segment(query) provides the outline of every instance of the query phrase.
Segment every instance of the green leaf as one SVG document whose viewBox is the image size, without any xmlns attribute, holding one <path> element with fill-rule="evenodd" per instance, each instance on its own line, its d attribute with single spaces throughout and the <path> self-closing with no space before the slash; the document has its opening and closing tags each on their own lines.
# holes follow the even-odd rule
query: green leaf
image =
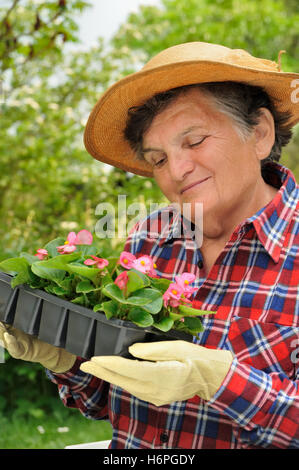
<svg viewBox="0 0 299 470">
<path fill-rule="evenodd" d="M 84 295 L 80 296 L 79 296 L 71 300 L 71 302 L 77 304 L 85 306 L 86 302 L 86 300 L 84 296 Z"/>
<path fill-rule="evenodd" d="M 46 260 L 38 261 L 38 262 L 34 264 L 42 267 L 58 269 L 67 270 L 68 263 L 69 263 L 76 260 L 80 258 L 81 254 L 79 253 L 73 253 L 69 254 L 61 255 L 61 254 L 54 257 Z"/>
<path fill-rule="evenodd" d="M 140 308 L 136 307 L 135 307 L 130 310 L 130 311 L 128 315 L 128 320 L 132 321 L 135 324 L 139 326 L 144 328 L 153 325 L 154 321 L 152 315 L 149 313 Z"/>
<path fill-rule="evenodd" d="M 107 284 L 104 288 L 103 286 L 102 292 L 104 295 L 112 299 L 124 304 L 127 303 L 126 299 L 124 296 L 122 291 L 116 284 L 112 283 L 111 284 Z"/>
<path fill-rule="evenodd" d="M 60 281 L 58 279 L 56 282 L 58 285 L 66 290 L 70 293 L 72 289 L 72 285 L 73 279 L 70 277 L 66 277 L 66 278 Z"/>
<path fill-rule="evenodd" d="M 15 287 L 18 285 L 28 283 L 29 285 L 31 281 L 34 280 L 34 276 L 32 275 L 28 261 L 24 258 L 20 257 L 18 258 L 12 258 L 5 260 L 0 263 L 0 267 L 4 272 L 16 274 L 11 281 L 11 287 Z"/>
<path fill-rule="evenodd" d="M 44 246 L 44 249 L 46 249 L 51 257 L 55 257 L 58 254 L 57 247 L 63 245 L 65 241 L 65 239 L 61 237 L 59 237 L 51 241 Z"/>
<path fill-rule="evenodd" d="M 140 306 L 147 311 L 153 314 L 159 313 L 163 305 L 163 301 L 162 294 L 157 290 L 149 288 L 145 288 L 147 289 L 142 289 L 138 291 L 134 292 L 134 295 L 129 297 L 126 299 L 128 304 L 133 305 Z"/>
<path fill-rule="evenodd" d="M 45 285 L 44 290 L 50 294 L 55 295 L 54 290 L 55 285 L 51 284 L 51 285 L 46 286 Z"/>
<path fill-rule="evenodd" d="M 138 290 L 134 292 L 134 295 L 127 298 L 125 298 L 123 292 L 116 284 L 112 283 L 107 285 L 102 289 L 102 293 L 108 297 L 117 301 L 123 304 L 143 307 L 142 308 L 152 314 L 158 313 L 161 309 L 163 304 L 162 296 L 160 292 L 156 290 L 147 288 Z"/>
<path fill-rule="evenodd" d="M 24 258 L 28 261 L 29 265 L 33 264 L 34 263 L 39 261 L 39 258 L 38 257 L 31 254 L 25 252 L 21 252 L 20 256 Z"/>
<path fill-rule="evenodd" d="M 164 278 L 151 278 L 151 285 L 155 288 L 159 290 L 163 293 L 167 290 L 172 281 Z"/>
<path fill-rule="evenodd" d="M 101 271 L 98 270 L 100 269 L 95 268 L 87 267 L 77 264 L 73 263 L 75 264 L 67 264 L 66 267 L 67 271 L 89 279 L 96 284 L 96 283 L 98 279 L 101 275 Z"/>
<path fill-rule="evenodd" d="M 62 287 L 58 286 L 53 286 L 53 294 L 59 296 L 65 296 L 68 292 L 67 290 Z"/>
<path fill-rule="evenodd" d="M 107 259 L 109 263 L 107 267 L 106 268 L 111 274 L 113 270 L 114 270 L 117 265 L 119 258 L 120 257 L 108 257 L 105 259 Z M 101 256 L 98 252 L 96 256 L 101 257 Z"/>
<path fill-rule="evenodd" d="M 169 312 L 169 318 L 170 318 L 175 321 L 177 321 L 181 319 L 182 317 L 183 319 L 183 316 L 185 315 L 172 312 Z"/>
<path fill-rule="evenodd" d="M 88 280 L 83 280 L 78 283 L 76 287 L 76 292 L 79 293 L 87 293 L 95 290 L 94 284 L 93 286 Z"/>
<path fill-rule="evenodd" d="M 93 310 L 95 312 L 99 311 L 103 311 L 102 306 L 104 304 L 100 303 L 102 304 L 98 304 L 94 305 Z"/>
<path fill-rule="evenodd" d="M 164 332 L 166 332 L 170 330 L 173 326 L 174 325 L 174 321 L 170 318 L 169 317 L 165 317 L 158 322 L 154 322 L 153 326 L 158 329 Z"/>
<path fill-rule="evenodd" d="M 17 257 L 15 258 L 11 258 L 4 260 L 0 263 L 0 268 L 5 272 L 9 272 L 7 273 L 13 272 L 20 273 L 24 273 L 28 271 L 29 264 L 28 262 L 25 258 L 21 257 Z"/>
<path fill-rule="evenodd" d="M 184 317 L 184 324 L 189 330 L 195 334 L 204 330 L 200 319 L 195 317 Z"/>
<path fill-rule="evenodd" d="M 142 273 L 135 270 L 131 270 L 129 271 L 128 272 L 128 284 L 127 282 L 126 290 L 127 294 L 133 293 L 134 292 L 144 287 L 150 286 L 150 282 L 148 278 Z"/>
<path fill-rule="evenodd" d="M 53 281 L 58 284 L 64 279 L 65 275 L 65 271 L 58 269 L 48 268 L 43 265 L 39 264 L 44 262 L 36 262 L 38 263 L 34 263 L 31 267 L 32 272 L 41 278 L 46 279 Z"/>
<path fill-rule="evenodd" d="M 103 287 L 113 282 L 113 280 L 110 273 L 109 272 L 102 277 L 101 286 Z"/>
<path fill-rule="evenodd" d="M 179 307 L 178 307 L 180 311 L 185 316 L 195 316 L 211 314 L 215 314 L 218 312 L 212 311 L 207 311 L 196 309 L 183 305 L 179 305 Z"/>
<path fill-rule="evenodd" d="M 91 245 L 75 245 L 77 246 L 77 250 L 82 254 L 82 256 L 86 257 L 91 256 L 91 255 L 96 256 L 98 250 L 95 246 Z"/>
<path fill-rule="evenodd" d="M 11 287 L 14 288 L 19 285 L 22 284 L 30 284 L 31 278 L 29 272 L 19 272 L 11 281 Z"/>
<path fill-rule="evenodd" d="M 128 281 L 126 286 L 126 290 L 127 294 L 129 294 L 142 288 L 143 286 L 143 282 L 140 276 L 138 276 L 138 274 L 133 271 L 129 272 L 128 273 Z"/>
<path fill-rule="evenodd" d="M 151 280 L 147 275 L 140 271 L 137 270 L 133 268 L 128 271 L 128 275 L 130 273 L 134 273 L 138 275 L 142 280 L 143 282 L 143 286 L 146 287 L 150 286 Z"/>
<path fill-rule="evenodd" d="M 109 319 L 113 317 L 117 317 L 118 309 L 119 309 L 118 305 L 115 301 L 111 300 L 109 301 L 103 302 L 102 304 L 98 304 L 92 309 L 96 312 L 97 311 L 103 311 L 105 314 L 107 319 Z"/>
</svg>

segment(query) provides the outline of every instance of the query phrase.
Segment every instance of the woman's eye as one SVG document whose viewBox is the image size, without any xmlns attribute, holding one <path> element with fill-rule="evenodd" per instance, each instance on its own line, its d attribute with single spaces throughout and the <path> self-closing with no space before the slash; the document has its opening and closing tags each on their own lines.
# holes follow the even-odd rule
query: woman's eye
<svg viewBox="0 0 299 470">
<path fill-rule="evenodd" d="M 192 148 L 198 146 L 205 140 L 207 136 L 204 137 L 197 141 L 193 143 L 189 143 L 189 147 Z"/>
<path fill-rule="evenodd" d="M 153 162 L 154 167 L 161 167 L 166 160 L 166 157 L 161 157 L 163 158 L 160 158 Z"/>
</svg>

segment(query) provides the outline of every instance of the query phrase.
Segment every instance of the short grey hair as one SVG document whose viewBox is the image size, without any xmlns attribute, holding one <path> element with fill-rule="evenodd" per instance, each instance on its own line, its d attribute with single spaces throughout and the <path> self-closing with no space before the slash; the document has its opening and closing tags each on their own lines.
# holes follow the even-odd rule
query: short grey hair
<svg viewBox="0 0 299 470">
<path fill-rule="evenodd" d="M 143 152 L 143 135 L 149 128 L 155 116 L 164 110 L 182 94 L 187 92 L 194 87 L 199 90 L 205 95 L 210 97 L 219 111 L 231 118 L 241 138 L 246 140 L 258 123 L 258 119 L 261 114 L 260 108 L 267 108 L 273 116 L 275 128 L 275 141 L 269 155 L 261 162 L 262 168 L 267 161 L 280 161 L 282 147 L 286 145 L 290 140 L 292 136 L 292 130 L 287 124 L 290 118 L 290 112 L 278 112 L 274 103 L 263 88 L 237 82 L 209 82 L 211 83 L 188 85 L 172 89 L 155 95 L 142 105 L 130 108 L 128 112 L 128 117 L 124 135 L 127 140 L 139 159 L 144 159 Z"/>
</svg>

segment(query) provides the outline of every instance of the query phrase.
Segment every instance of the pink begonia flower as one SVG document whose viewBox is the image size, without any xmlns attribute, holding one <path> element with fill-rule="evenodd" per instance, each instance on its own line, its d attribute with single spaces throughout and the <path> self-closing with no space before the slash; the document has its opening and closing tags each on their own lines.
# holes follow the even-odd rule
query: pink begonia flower
<svg viewBox="0 0 299 470">
<path fill-rule="evenodd" d="M 76 249 L 76 245 L 91 245 L 93 240 L 92 234 L 88 231 L 84 229 L 83 229 L 76 234 L 75 232 L 69 232 L 66 242 L 62 245 L 56 248 L 60 254 L 65 254 L 74 252 Z"/>
<path fill-rule="evenodd" d="M 196 278 L 197 277 L 193 274 L 187 273 L 183 273 L 183 274 L 175 276 L 175 280 L 178 284 L 182 284 L 187 285 L 193 282 Z"/>
<path fill-rule="evenodd" d="M 122 273 L 118 275 L 114 282 L 121 290 L 125 289 L 127 285 L 129 279 L 128 274 L 126 271 L 123 271 Z"/>
<path fill-rule="evenodd" d="M 67 244 L 74 245 L 75 245 L 75 241 L 77 236 L 75 232 L 69 232 L 68 237 L 67 235 L 67 240 L 65 240 L 69 243 Z"/>
<path fill-rule="evenodd" d="M 183 291 L 182 287 L 178 284 L 174 283 L 171 283 L 168 288 L 163 295 L 164 305 L 166 307 L 169 305 L 173 307 L 177 307 L 180 303 L 181 297 L 183 295 Z"/>
<path fill-rule="evenodd" d="M 122 252 L 119 259 L 119 264 L 123 267 L 127 269 L 131 269 L 133 268 L 150 276 L 155 276 L 156 274 L 155 268 L 156 266 L 153 261 L 149 256 L 145 255 L 142 256 L 138 258 L 136 258 L 136 256 L 129 252 Z"/>
<path fill-rule="evenodd" d="M 136 259 L 136 258 L 133 254 L 129 252 L 123 251 L 120 256 L 119 260 L 119 264 L 123 267 L 127 269 L 131 269 L 132 268 L 132 264 Z"/>
<path fill-rule="evenodd" d="M 74 244 L 77 245 L 91 245 L 93 241 L 93 237 L 91 233 L 87 230 L 84 229 L 78 232 L 74 241 Z"/>
<path fill-rule="evenodd" d="M 190 284 L 191 283 L 197 278 L 194 274 L 186 273 L 182 273 L 184 274 L 175 277 L 175 279 L 176 283 L 182 287 L 186 298 L 190 298 L 190 297 L 194 292 L 198 290 L 196 287 L 191 287 Z"/>
<path fill-rule="evenodd" d="M 95 264 L 98 269 L 102 269 L 104 268 L 109 264 L 108 260 L 91 255 L 91 257 L 94 259 L 86 259 L 84 262 L 84 264 L 90 266 Z"/>
<path fill-rule="evenodd" d="M 171 296 L 170 296 L 165 293 L 163 296 L 163 302 L 165 307 L 167 308 L 168 306 L 173 307 L 178 307 L 180 305 L 180 301 L 176 299 L 171 298 Z"/>
<path fill-rule="evenodd" d="M 65 242 L 65 244 L 61 246 L 58 246 L 57 249 L 60 254 L 69 254 L 75 251 L 76 249 L 76 245 L 71 245 L 67 243 L 69 242 Z"/>
<path fill-rule="evenodd" d="M 38 249 L 36 254 L 33 256 L 37 256 L 40 260 L 42 260 L 46 257 L 48 256 L 48 251 L 44 249 Z"/>
<path fill-rule="evenodd" d="M 145 255 L 144 255 L 136 259 L 132 262 L 132 268 L 149 275 L 149 276 L 153 276 L 156 275 L 156 271 L 154 269 L 156 266 L 153 261 L 149 256 Z"/>
<path fill-rule="evenodd" d="M 163 295 L 164 306 L 167 307 L 167 306 L 176 307 L 183 303 L 191 303 L 191 301 L 187 299 L 185 293 L 184 289 L 180 284 L 176 283 L 171 283 L 166 291 Z"/>
</svg>

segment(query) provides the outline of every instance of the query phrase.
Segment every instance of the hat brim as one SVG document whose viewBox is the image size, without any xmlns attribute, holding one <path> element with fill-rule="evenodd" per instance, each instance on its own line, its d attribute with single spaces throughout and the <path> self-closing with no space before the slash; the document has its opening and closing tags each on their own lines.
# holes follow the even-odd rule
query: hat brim
<svg viewBox="0 0 299 470">
<path fill-rule="evenodd" d="M 133 106 L 139 106 L 155 94 L 181 86 L 199 83 L 233 81 L 263 87 L 270 97 L 274 100 L 276 107 L 279 111 L 288 111 L 291 116 L 288 124 L 291 128 L 299 121 L 299 104 L 293 99 L 294 87 L 294 79 L 298 80 L 299 74 L 269 71 L 212 61 L 193 61 L 189 61 L 169 64 L 147 70 L 141 70 L 122 79 L 108 89 L 97 102 L 90 115 L 84 133 L 84 143 L 87 150 L 95 159 L 132 173 L 152 178 L 152 168 L 144 161 L 138 160 L 124 136 L 124 130 L 126 125 L 128 109 Z"/>
</svg>

